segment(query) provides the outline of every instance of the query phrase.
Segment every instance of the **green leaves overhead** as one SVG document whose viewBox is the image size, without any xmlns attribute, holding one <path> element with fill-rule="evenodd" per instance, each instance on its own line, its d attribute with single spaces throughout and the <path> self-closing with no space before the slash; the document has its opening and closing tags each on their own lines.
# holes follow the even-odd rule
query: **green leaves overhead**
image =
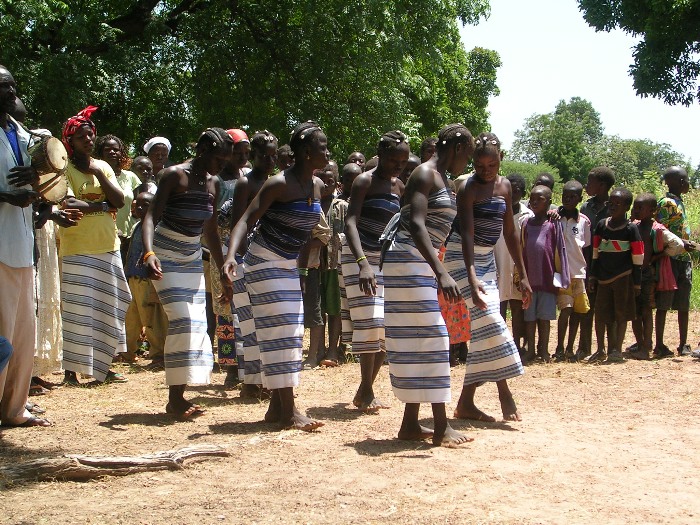
<svg viewBox="0 0 700 525">
<path fill-rule="evenodd" d="M 700 74 L 700 62 L 698 58 L 700 50 L 700 0 L 579 0 L 579 6 L 587 23 L 599 31 L 609 31 L 619 28 L 634 36 L 639 36 L 643 39 L 633 48 L 634 63 L 630 69 L 638 96 L 659 98 L 670 104 L 689 105 L 697 100 L 700 93 L 698 78 Z"/>
<path fill-rule="evenodd" d="M 381 131 L 399 127 L 411 135 L 414 144 L 450 121 L 462 121 L 476 132 L 487 128 L 487 97 L 497 93 L 496 71 L 501 62 L 496 52 L 480 49 L 467 52 L 459 40 L 458 22 L 475 23 L 488 14 L 487 0 L 374 1 L 370 0 L 128 0 L 61 2 L 54 0 L 0 0 L 0 32 L 17 36 L 0 47 L 0 61 L 15 74 L 32 123 L 58 131 L 62 121 L 89 103 L 101 106 L 95 117 L 99 133 L 112 132 L 138 148 L 148 137 L 159 133 L 172 139 L 175 159 L 188 155 L 187 146 L 206 125 L 272 130 L 284 143 L 295 122 L 316 118 L 326 130 L 336 159 L 357 148 L 371 154 Z"/>
</svg>

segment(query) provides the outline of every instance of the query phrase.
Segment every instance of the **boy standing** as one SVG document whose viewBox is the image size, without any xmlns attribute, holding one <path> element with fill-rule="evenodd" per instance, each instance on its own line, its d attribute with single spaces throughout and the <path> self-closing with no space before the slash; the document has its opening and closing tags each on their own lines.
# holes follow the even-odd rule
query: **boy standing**
<svg viewBox="0 0 700 525">
<path fill-rule="evenodd" d="M 550 358 L 548 349 L 550 329 L 550 321 L 556 319 L 556 308 L 558 288 L 569 288 L 570 277 L 562 224 L 558 221 L 550 221 L 548 215 L 552 194 L 551 189 L 542 185 L 533 187 L 530 196 L 530 208 L 534 215 L 523 220 L 521 233 L 525 268 L 532 291 L 532 299 L 530 305 L 524 312 L 527 342 L 526 361 L 532 361 L 535 357 L 535 331 L 539 332 L 539 340 L 537 346 L 537 353 L 544 362 L 549 362 Z"/>
<path fill-rule="evenodd" d="M 638 348 L 630 352 L 630 358 L 647 360 L 651 357 L 653 324 L 653 316 L 652 311 L 655 306 L 655 293 L 662 293 L 669 290 L 673 292 L 676 286 L 669 257 L 685 252 L 683 241 L 654 219 L 658 208 L 656 196 L 650 193 L 642 193 L 635 199 L 633 207 L 633 219 L 639 230 L 644 246 L 644 259 L 642 269 L 641 292 L 637 300 L 637 317 L 632 324 Z"/>
<path fill-rule="evenodd" d="M 310 329 L 310 339 L 308 356 L 303 365 L 305 370 L 313 369 L 318 366 L 325 357 L 325 328 L 322 304 L 323 288 L 322 275 L 325 271 L 326 261 L 326 253 L 325 249 L 330 239 L 330 229 L 326 217 L 333 199 L 333 194 L 336 188 L 338 173 L 337 164 L 331 160 L 326 167 L 316 172 L 315 176 L 321 179 L 324 183 L 324 188 L 321 194 L 321 204 L 322 214 L 319 222 L 312 230 L 308 246 L 308 256 L 302 252 L 299 257 L 300 275 L 305 275 L 305 285 L 302 290 L 304 309 L 304 327 Z"/>
<path fill-rule="evenodd" d="M 583 186 L 577 181 L 571 180 L 564 185 L 562 195 L 562 205 L 558 211 L 563 229 L 570 276 L 570 284 L 568 288 L 560 290 L 557 299 L 557 305 L 560 310 L 560 314 L 558 322 L 558 342 L 554 360 L 561 361 L 565 360 L 574 361 L 573 347 L 582 314 L 586 314 L 590 309 L 585 283 L 587 264 L 583 250 L 591 245 L 591 226 L 589 218 L 576 208 L 582 200 Z M 568 341 L 565 348 L 563 347 L 568 327 L 569 333 Z"/>
<path fill-rule="evenodd" d="M 610 216 L 607 204 L 609 191 L 615 183 L 615 177 L 613 171 L 605 166 L 599 166 L 589 171 L 586 187 L 586 193 L 591 196 L 581 207 L 580 212 L 589 218 L 591 229 L 595 228 L 599 221 Z M 591 354 L 594 308 L 591 308 L 587 314 L 583 314 L 580 319 L 580 336 L 577 355 L 579 362 Z M 583 250 L 585 258 L 588 263 L 587 273 L 590 277 L 593 247 L 590 245 Z M 595 306 L 596 298 L 596 292 L 587 287 L 590 304 Z"/>
<path fill-rule="evenodd" d="M 329 262 L 328 279 L 326 291 L 326 310 L 328 317 L 328 335 L 329 343 L 328 352 L 325 359 L 321 361 L 321 365 L 332 366 L 340 364 L 340 357 L 339 347 L 342 328 L 342 318 L 346 317 L 349 323 L 349 311 L 341 308 L 344 289 L 341 290 L 339 279 L 340 259 L 342 247 L 345 237 L 345 219 L 348 207 L 348 201 L 353 182 L 358 175 L 362 173 L 362 169 L 359 163 L 354 161 L 344 165 L 340 176 L 341 194 L 332 201 L 328 214 L 328 221 L 331 231 L 331 236 L 328 246 L 328 258 Z"/>
<path fill-rule="evenodd" d="M 622 186 L 611 193 L 608 203 L 610 217 L 602 220 L 595 227 L 593 238 L 593 255 L 589 280 L 589 289 L 596 292 L 595 311 L 595 324 L 598 347 L 597 352 L 590 357 L 588 362 L 624 362 L 621 351 L 628 321 L 636 319 L 636 306 L 635 299 L 641 292 L 641 271 L 644 258 L 644 245 L 641 239 L 638 228 L 627 219 L 626 214 L 632 204 L 632 193 Z M 605 347 L 605 335 L 608 331 L 609 354 Z"/>
<path fill-rule="evenodd" d="M 502 231 L 499 239 L 494 247 L 494 255 L 498 272 L 498 287 L 500 299 L 500 309 L 501 315 L 505 321 L 508 308 L 510 306 L 513 338 L 522 355 L 524 351 L 523 339 L 525 339 L 525 324 L 522 303 L 522 293 L 514 283 L 515 264 L 508 251 Z M 526 195 L 526 181 L 520 174 L 511 174 L 507 178 L 511 185 L 513 218 L 517 239 L 521 238 L 521 222 L 526 218 L 534 215 L 526 204 L 520 200 Z"/>
<path fill-rule="evenodd" d="M 654 350 L 655 356 L 659 358 L 669 357 L 675 355 L 663 342 L 667 310 L 673 309 L 678 311 L 679 342 L 678 355 L 691 355 L 691 348 L 687 343 L 687 339 L 690 299 L 692 283 L 692 262 L 688 253 L 681 253 L 671 257 L 671 267 L 676 283 L 676 290 L 658 291 L 656 298 L 656 346 Z M 689 181 L 687 171 L 680 167 L 676 166 L 668 168 L 664 173 L 663 178 L 669 189 L 665 197 L 659 200 L 659 208 L 657 214 L 657 221 L 683 240 L 686 250 L 690 251 L 696 249 L 694 244 L 689 241 L 690 229 L 682 196 L 689 191 Z"/>
<path fill-rule="evenodd" d="M 132 300 L 127 310 L 125 320 L 127 351 L 123 358 L 130 362 L 134 362 L 142 327 L 145 327 L 146 337 L 149 343 L 149 356 L 153 361 L 149 367 L 153 370 L 163 369 L 164 363 L 164 346 L 168 328 L 168 319 L 152 283 L 148 276 L 148 270 L 142 262 L 143 251 L 142 232 L 142 221 L 154 197 L 151 193 L 141 192 L 133 202 L 133 217 L 138 220 L 132 232 L 132 241 L 129 247 L 125 269 L 125 273 L 132 296 Z"/>
</svg>

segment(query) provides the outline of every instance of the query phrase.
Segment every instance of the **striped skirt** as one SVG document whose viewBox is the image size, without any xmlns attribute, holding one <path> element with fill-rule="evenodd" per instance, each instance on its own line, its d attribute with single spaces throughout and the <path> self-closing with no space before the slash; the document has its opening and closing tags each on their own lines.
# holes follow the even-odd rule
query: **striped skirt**
<svg viewBox="0 0 700 525">
<path fill-rule="evenodd" d="M 271 390 L 298 386 L 302 367 L 302 341 L 304 332 L 303 319 L 303 304 L 296 259 L 285 259 L 254 241 L 249 247 L 244 259 L 245 263 L 245 283 L 249 294 L 260 356 L 263 386 Z"/>
<path fill-rule="evenodd" d="M 160 261 L 163 273 L 162 279 L 152 281 L 169 321 L 168 330 L 164 348 L 164 356 L 166 385 L 209 384 L 213 361 L 212 345 L 207 332 L 207 323 L 205 305 L 205 284 L 201 254 L 200 236 L 192 237 L 180 234 L 165 227 L 161 224 L 156 227 L 153 244 L 153 249 Z"/>
<path fill-rule="evenodd" d="M 387 356 L 392 387 L 397 398 L 405 403 L 446 403 L 451 400 L 449 352 L 449 337 L 437 298 L 437 283 L 434 272 L 415 247 L 394 241 L 386 254 L 383 266 L 385 289 L 385 319 Z"/>
<path fill-rule="evenodd" d="M 365 252 L 368 261 L 375 275 L 377 287 L 375 296 L 368 296 L 359 289 L 359 267 L 347 242 L 343 245 L 341 256 L 342 272 L 341 285 L 344 289 L 349 319 L 342 318 L 343 295 L 341 300 L 342 342 L 351 341 L 353 354 L 374 353 L 386 350 L 385 341 L 384 314 L 384 285 L 383 274 L 379 267 L 379 253 Z"/>
<path fill-rule="evenodd" d="M 63 369 L 91 376 L 100 381 L 104 381 L 115 355 L 126 351 L 125 319 L 131 296 L 124 273 L 120 255 L 118 251 L 100 254 L 62 256 L 62 273 L 61 284 L 63 335 Z"/>
<path fill-rule="evenodd" d="M 444 263 L 452 278 L 456 281 L 470 309 L 471 323 L 471 342 L 467 358 L 464 385 L 489 381 L 494 382 L 523 375 L 524 371 L 517 348 L 510 332 L 500 314 L 500 301 L 497 283 L 497 272 L 492 247 L 474 246 L 474 262 L 477 278 L 484 282 L 486 310 L 475 308 L 471 298 L 471 288 L 468 283 L 467 270 L 464 263 L 461 240 L 459 236 L 453 233 L 448 243 Z"/>
<path fill-rule="evenodd" d="M 245 384 L 253 384 L 258 385 L 262 384 L 262 371 L 260 357 L 260 350 L 258 345 L 254 319 L 250 300 L 245 281 L 245 264 L 241 262 L 237 265 L 236 276 L 233 282 L 233 303 L 239 322 L 242 341 L 242 356 L 239 356 L 239 368 L 243 362 L 244 375 L 243 379 Z"/>
</svg>

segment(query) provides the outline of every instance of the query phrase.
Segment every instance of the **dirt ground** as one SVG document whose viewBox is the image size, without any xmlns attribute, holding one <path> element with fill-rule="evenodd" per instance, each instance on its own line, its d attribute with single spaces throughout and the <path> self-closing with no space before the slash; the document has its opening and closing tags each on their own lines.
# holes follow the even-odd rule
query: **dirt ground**
<svg viewBox="0 0 700 525">
<path fill-rule="evenodd" d="M 525 376 L 510 382 L 524 421 L 517 423 L 453 422 L 453 426 L 475 439 L 459 449 L 435 448 L 428 444 L 395 440 L 403 408 L 391 393 L 386 366 L 377 380 L 377 393 L 393 406 L 377 415 L 363 415 L 349 406 L 359 378 L 359 364 L 303 372 L 298 402 L 310 415 L 327 423 L 318 432 L 282 431 L 261 421 L 267 403 L 240 401 L 237 390 L 223 390 L 224 373 L 214 373 L 212 386 L 191 389 L 190 395 L 209 409 L 206 415 L 192 422 L 174 422 L 164 412 L 166 397 L 163 374 L 120 365 L 119 370 L 129 375 L 130 382 L 91 389 L 62 388 L 32 400 L 44 406 L 54 426 L 47 429 L 8 429 L 0 432 L 0 465 L 65 454 L 138 455 L 199 443 L 224 446 L 232 456 L 187 463 L 183 470 L 151 472 L 86 482 L 32 482 L 7 486 L 0 495 L 0 524 L 65 524 L 362 523 L 700 523 L 700 462 L 696 447 L 700 445 L 700 360 L 686 357 L 650 362 L 630 361 L 617 365 L 537 364 L 527 367 Z M 501 416 L 494 384 L 480 388 L 476 400 L 485 412 Z M 453 407 L 459 395 L 464 366 L 452 368 Z M 700 318 L 691 315 L 691 343 L 696 346 Z M 678 342 L 671 335 L 666 342 L 674 349 Z M 429 406 L 420 411 L 429 424 Z M 677 326 L 673 316 L 668 328 Z"/>
</svg>

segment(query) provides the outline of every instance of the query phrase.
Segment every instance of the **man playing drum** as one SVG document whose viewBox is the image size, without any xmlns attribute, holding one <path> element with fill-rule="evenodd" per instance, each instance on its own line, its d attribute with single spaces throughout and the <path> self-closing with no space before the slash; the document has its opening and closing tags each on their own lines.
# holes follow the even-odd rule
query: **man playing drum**
<svg viewBox="0 0 700 525">
<path fill-rule="evenodd" d="M 27 150 L 30 135 L 7 113 L 13 108 L 16 97 L 16 86 L 14 78 L 8 69 L 0 65 L 0 125 L 4 129 L 0 134 L 0 244 L 0 280 L 3 284 L 3 292 L 0 296 L 0 334 L 8 339 L 14 350 L 7 366 L 0 374 L 0 422 L 2 427 L 21 426 L 50 426 L 49 421 L 34 417 L 25 409 L 31 379 L 34 351 L 36 323 L 33 296 L 34 289 L 33 262 L 33 251 L 34 241 L 31 204 L 38 198 L 38 194 L 30 189 L 29 184 L 38 177 L 32 166 Z"/>
</svg>

